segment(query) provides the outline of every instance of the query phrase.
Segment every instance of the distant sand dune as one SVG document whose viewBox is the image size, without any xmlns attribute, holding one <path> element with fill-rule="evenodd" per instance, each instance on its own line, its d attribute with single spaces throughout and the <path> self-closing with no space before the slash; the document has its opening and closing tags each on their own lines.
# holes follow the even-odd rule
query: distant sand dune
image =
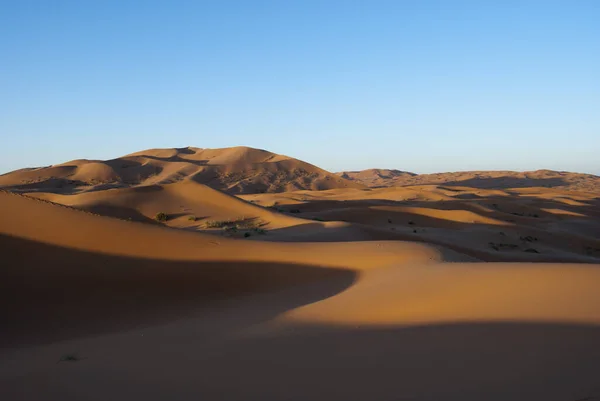
<svg viewBox="0 0 600 401">
<path fill-rule="evenodd" d="M 204 149 L 188 147 L 179 149 L 152 149 L 135 153 L 116 159 L 104 161 L 94 161 L 80 159 L 54 166 L 17 171 L 0 176 L 0 186 L 7 189 L 31 191 L 36 189 L 49 190 L 60 193 L 73 193 L 93 190 L 107 186 L 120 187 L 173 183 L 186 179 L 192 179 L 198 182 L 232 194 L 263 192 L 278 192 L 303 189 L 318 190 L 337 188 L 363 188 L 361 184 L 351 182 L 303 161 L 263 150 L 244 147 L 238 147 L 218 149 Z"/>
<path fill-rule="evenodd" d="M 472 171 L 424 174 L 417 174 L 393 170 L 370 169 L 370 170 L 337 173 L 337 175 L 358 183 L 371 187 L 382 187 L 420 185 L 440 185 L 469 187 L 485 189 L 496 189 L 537 187 L 600 193 L 600 177 L 594 175 L 548 170 L 540 170 L 524 172 L 506 171 Z"/>
<path fill-rule="evenodd" d="M 368 238 L 420 241 L 444 246 L 485 261 L 570 262 L 600 263 L 600 201 L 596 195 L 568 191 L 541 189 L 522 189 L 488 190 L 458 187 L 451 192 L 445 187 L 419 186 L 382 188 L 367 190 L 335 190 L 315 192 L 301 191 L 277 194 L 242 195 L 241 197 L 260 205 L 277 204 L 280 210 L 294 216 L 325 221 L 341 221 L 354 230 L 369 231 Z M 312 237 L 300 226 L 278 230 L 264 240 L 307 240 Z M 323 235 L 323 230 L 313 226 L 313 239 L 328 240 Z"/>
</svg>

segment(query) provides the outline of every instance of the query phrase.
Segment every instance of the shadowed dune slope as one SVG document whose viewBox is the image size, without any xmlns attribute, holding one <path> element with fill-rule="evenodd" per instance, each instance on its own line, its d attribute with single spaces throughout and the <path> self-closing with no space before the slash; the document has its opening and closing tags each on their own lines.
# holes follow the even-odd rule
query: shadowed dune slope
<svg viewBox="0 0 600 401">
<path fill-rule="evenodd" d="M 352 280 L 354 270 L 362 270 L 384 264 L 407 262 L 435 262 L 444 258 L 444 251 L 417 244 L 396 242 L 317 244 L 278 244 L 229 239 L 157 226 L 108 218 L 10 193 L 0 193 L 0 250 L 3 256 L 0 283 L 2 321 L 7 325 L 2 334 L 5 345 L 21 341 L 44 342 L 99 332 L 117 330 L 150 321 L 171 319 L 184 313 L 173 305 L 197 306 L 200 301 L 233 297 L 251 293 L 277 289 L 335 275 Z"/>
<path fill-rule="evenodd" d="M 80 159 L 54 166 L 20 170 L 0 176 L 0 187 L 17 191 L 29 192 L 34 191 L 49 191 L 59 193 L 73 193 L 119 187 L 129 187 L 166 184 L 189 179 L 232 194 L 267 192 L 278 192 L 303 189 L 316 190 L 351 187 L 362 188 L 362 184 L 352 182 L 305 162 L 286 156 L 276 154 L 263 150 L 246 147 L 239 147 L 216 149 L 205 149 L 188 147 L 177 149 L 152 149 L 131 154 L 123 157 L 105 161 L 86 160 Z"/>
</svg>

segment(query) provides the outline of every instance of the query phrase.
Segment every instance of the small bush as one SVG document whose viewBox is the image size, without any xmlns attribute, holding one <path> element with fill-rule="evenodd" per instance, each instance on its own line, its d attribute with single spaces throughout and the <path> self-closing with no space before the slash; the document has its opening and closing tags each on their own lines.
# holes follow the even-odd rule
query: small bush
<svg viewBox="0 0 600 401">
<path fill-rule="evenodd" d="M 245 239 L 246 238 L 251 236 L 251 233 L 247 232 L 245 232 L 244 235 Z"/>
<path fill-rule="evenodd" d="M 189 216 L 188 219 L 190 221 L 194 221 L 194 223 L 197 219 L 195 216 Z"/>
<path fill-rule="evenodd" d="M 314 221 L 317 221 L 324 222 L 325 220 L 321 218 L 317 217 L 313 218 Z"/>
<path fill-rule="evenodd" d="M 168 216 L 167 214 L 163 212 L 160 212 L 155 215 L 155 220 L 160 222 L 164 222 L 168 220 Z"/>
</svg>

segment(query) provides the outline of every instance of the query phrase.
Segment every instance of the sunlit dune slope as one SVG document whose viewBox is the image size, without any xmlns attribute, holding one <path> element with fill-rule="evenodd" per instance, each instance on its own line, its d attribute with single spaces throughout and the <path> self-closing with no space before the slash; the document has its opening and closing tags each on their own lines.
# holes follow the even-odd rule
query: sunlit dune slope
<svg viewBox="0 0 600 401">
<path fill-rule="evenodd" d="M 303 189 L 318 190 L 349 187 L 362 188 L 362 184 L 352 182 L 303 161 L 263 150 L 246 147 L 237 147 L 217 149 L 205 149 L 189 147 L 176 149 L 151 149 L 104 161 L 80 159 L 53 166 L 19 170 L 0 176 L 0 187 L 22 192 L 40 191 L 60 193 L 71 193 L 116 188 L 167 184 L 189 179 L 232 194 L 266 192 L 278 192 Z"/>
<path fill-rule="evenodd" d="M 284 193 L 243 195 L 239 196 L 258 205 L 268 205 L 288 215 L 329 224 L 345 224 L 347 230 L 371 231 L 361 239 L 371 238 L 419 241 L 446 246 L 484 261 L 571 262 L 600 263 L 600 200 L 593 194 L 554 189 L 534 188 L 491 190 L 463 187 L 424 185 L 370 189 L 337 189 L 325 191 L 299 191 Z M 309 225 L 279 229 L 266 239 L 275 240 L 285 238 L 307 240 Z M 320 231 L 314 226 L 314 239 L 324 239 Z"/>
</svg>

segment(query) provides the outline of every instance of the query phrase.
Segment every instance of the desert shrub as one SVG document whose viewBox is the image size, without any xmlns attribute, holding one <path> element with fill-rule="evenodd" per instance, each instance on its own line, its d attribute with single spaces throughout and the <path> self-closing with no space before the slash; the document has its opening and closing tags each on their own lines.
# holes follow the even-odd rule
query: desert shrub
<svg viewBox="0 0 600 401">
<path fill-rule="evenodd" d="M 226 229 L 230 228 L 243 229 L 250 229 L 263 226 L 263 225 L 268 224 L 256 218 L 240 217 L 236 219 L 224 220 L 210 220 L 205 222 L 205 228 L 222 228 Z"/>
<path fill-rule="evenodd" d="M 195 221 L 198 219 L 194 216 L 189 216 L 188 219 L 190 221 Z"/>
<path fill-rule="evenodd" d="M 244 237 L 246 238 L 251 236 L 251 233 L 250 232 L 246 232 L 245 234 L 244 232 Z"/>
<path fill-rule="evenodd" d="M 234 220 L 210 220 L 205 222 L 205 226 L 208 228 L 224 228 L 235 225 L 236 221 Z"/>
<path fill-rule="evenodd" d="M 168 220 L 168 216 L 167 214 L 163 212 L 160 212 L 155 215 L 155 220 L 160 222 L 164 222 Z"/>
</svg>

